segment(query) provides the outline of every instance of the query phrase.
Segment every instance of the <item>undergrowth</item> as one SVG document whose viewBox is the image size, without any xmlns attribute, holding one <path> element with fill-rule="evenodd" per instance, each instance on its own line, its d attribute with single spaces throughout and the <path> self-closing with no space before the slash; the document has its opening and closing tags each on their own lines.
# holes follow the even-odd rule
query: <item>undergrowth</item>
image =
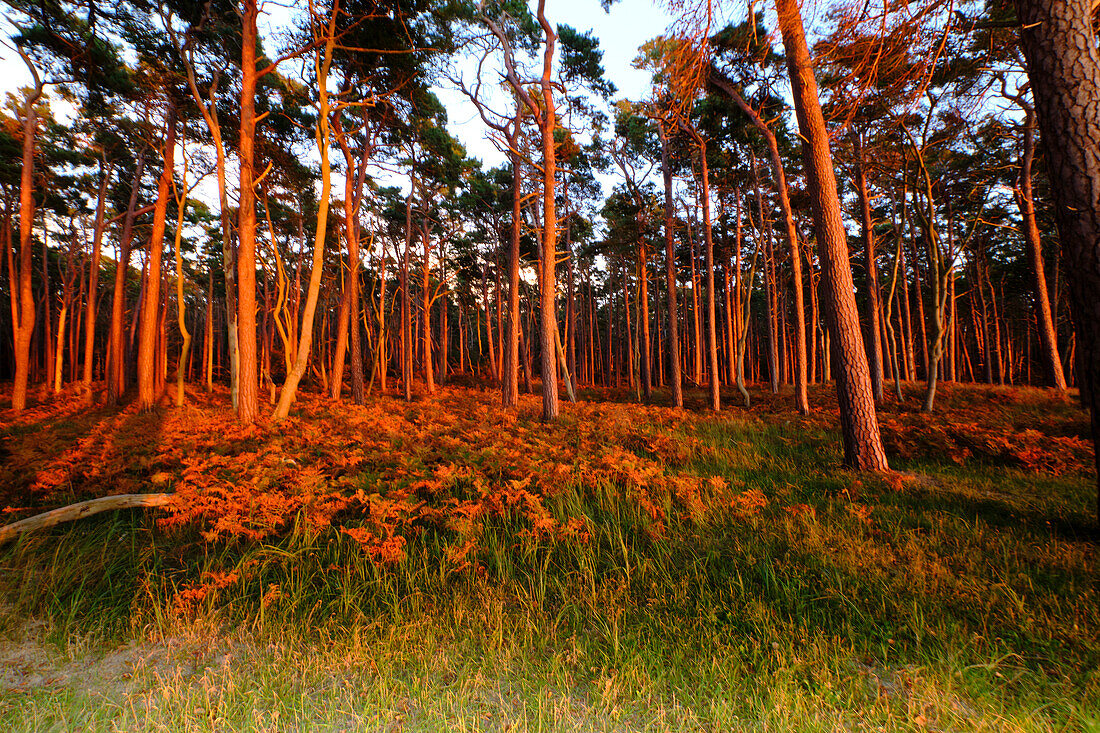
<svg viewBox="0 0 1100 733">
<path fill-rule="evenodd" d="M 870 479 L 841 469 L 833 396 L 814 390 L 814 415 L 794 416 L 788 395 L 755 394 L 756 406 L 715 414 L 617 402 L 624 394 L 589 392 L 553 426 L 538 421 L 536 400 L 526 396 L 517 415 L 502 413 L 492 392 L 453 388 L 409 404 L 383 397 L 362 408 L 306 398 L 288 423 L 241 429 L 218 399 L 148 414 L 102 411 L 89 418 L 60 404 L 3 427 L 8 502 L 19 509 L 137 488 L 175 491 L 179 500 L 167 513 L 103 515 L 0 547 L 0 591 L 9 646 L 40 640 L 56 653 L 55 676 L 68 665 L 135 642 L 171 652 L 164 664 L 135 663 L 109 684 L 25 683 L 30 662 L 8 661 L 18 673 L 0 691 L 0 725 L 12 729 L 85 726 L 98 729 L 429 729 L 468 730 L 956 729 L 1084 730 L 1100 725 L 1100 594 L 1094 533 L 1092 456 L 1083 412 L 1043 390 L 945 387 L 939 415 L 920 415 L 914 397 L 881 413 L 895 475 Z"/>
</svg>

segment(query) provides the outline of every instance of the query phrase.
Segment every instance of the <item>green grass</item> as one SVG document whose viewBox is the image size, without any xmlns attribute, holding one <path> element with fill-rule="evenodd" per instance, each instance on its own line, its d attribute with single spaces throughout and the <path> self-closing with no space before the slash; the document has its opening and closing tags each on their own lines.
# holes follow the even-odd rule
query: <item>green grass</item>
<svg viewBox="0 0 1100 733">
<path fill-rule="evenodd" d="M 55 680 L 0 688 L 0 730 L 849 730 L 1094 730 L 1100 725 L 1100 572 L 1091 541 L 1093 476 L 1044 476 L 973 460 L 960 465 L 929 453 L 894 464 L 913 476 L 901 489 L 839 469 L 839 445 L 829 424 L 765 406 L 747 413 L 739 409 L 684 425 L 683 437 L 699 440 L 682 470 L 725 477 L 737 490 L 760 489 L 769 505 L 750 518 L 722 506 L 657 527 L 644 510 L 610 483 L 571 485 L 547 503 L 555 518 L 586 517 L 592 534 L 588 541 L 535 542 L 512 515 L 489 521 L 469 568 L 456 572 L 444 557 L 452 538 L 429 530 L 410 537 L 404 562 L 379 568 L 346 535 L 297 526 L 271 543 L 203 541 L 197 531 L 164 533 L 151 518 L 131 513 L 90 520 L 0 548 L 0 596 L 6 605 L 1 663 L 22 681 L 36 672 Z M 239 572 L 242 579 L 209 596 L 183 617 L 173 612 L 173 596 L 208 571 Z M 1080 418 L 1074 407 L 1043 403 L 1042 394 L 1001 412 L 1003 420 L 1047 419 L 1063 428 Z M 961 409 L 987 404 L 982 394 L 953 390 L 944 395 Z"/>
</svg>

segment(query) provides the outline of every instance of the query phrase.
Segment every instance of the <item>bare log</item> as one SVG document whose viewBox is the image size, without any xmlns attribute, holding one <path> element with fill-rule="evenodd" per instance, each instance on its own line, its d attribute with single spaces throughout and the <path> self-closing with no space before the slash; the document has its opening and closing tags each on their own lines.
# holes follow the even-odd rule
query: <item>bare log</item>
<svg viewBox="0 0 1100 733">
<path fill-rule="evenodd" d="M 145 493 L 143 494 L 126 494 L 102 497 L 73 504 L 46 512 L 0 527 L 0 544 L 9 541 L 24 533 L 84 518 L 103 512 L 123 509 L 157 507 L 164 506 L 172 500 L 173 494 L 165 493 Z"/>
</svg>

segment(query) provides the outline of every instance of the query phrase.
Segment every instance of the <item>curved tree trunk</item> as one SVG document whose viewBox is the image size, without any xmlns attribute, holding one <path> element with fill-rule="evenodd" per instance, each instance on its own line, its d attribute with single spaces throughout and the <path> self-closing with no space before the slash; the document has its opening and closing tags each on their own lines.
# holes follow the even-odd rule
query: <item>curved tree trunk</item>
<svg viewBox="0 0 1100 733">
<path fill-rule="evenodd" d="M 15 369 L 12 402 L 13 411 L 18 412 L 25 410 L 30 366 L 30 347 L 35 324 L 36 308 L 33 298 L 32 281 L 32 234 L 35 215 L 34 192 L 34 160 L 38 121 L 36 106 L 42 95 L 43 87 L 31 62 L 24 55 L 24 59 L 36 78 L 37 84 L 27 95 L 22 113 L 23 142 L 22 147 L 22 166 L 20 182 L 20 253 L 18 271 L 10 270 L 10 284 L 14 294 L 18 290 L 17 304 L 19 313 L 13 312 L 12 317 L 14 329 Z"/>
<path fill-rule="evenodd" d="M 330 110 L 327 89 L 328 72 L 330 67 L 335 39 L 334 29 L 337 13 L 334 8 L 329 17 L 323 52 L 315 60 L 319 94 L 315 139 L 319 154 L 322 186 L 319 198 L 312 262 L 306 301 L 302 315 L 302 326 L 294 365 L 287 377 L 280 394 L 273 416 L 276 421 L 287 417 L 291 404 L 295 401 L 298 385 L 306 372 L 312 345 L 312 335 L 324 264 L 324 246 L 327 233 L 327 224 L 331 187 L 331 171 L 329 163 Z"/>
<path fill-rule="evenodd" d="M 711 82 L 731 98 L 750 118 L 767 143 L 780 206 L 784 217 L 784 225 L 787 242 L 791 257 L 796 332 L 795 337 L 796 374 L 795 381 L 797 408 L 802 415 L 810 412 L 808 398 L 808 375 L 805 312 L 801 263 L 797 232 L 791 207 L 785 170 L 779 150 L 776 136 L 755 110 L 747 104 L 730 80 L 715 69 L 710 69 Z"/>
</svg>

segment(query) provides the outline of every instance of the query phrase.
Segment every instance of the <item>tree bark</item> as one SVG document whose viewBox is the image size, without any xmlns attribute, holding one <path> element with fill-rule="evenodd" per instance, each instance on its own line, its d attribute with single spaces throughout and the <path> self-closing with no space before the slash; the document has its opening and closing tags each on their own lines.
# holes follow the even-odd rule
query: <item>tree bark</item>
<svg viewBox="0 0 1100 733">
<path fill-rule="evenodd" d="M 256 127 L 255 96 L 257 80 L 256 56 L 258 4 L 256 0 L 244 0 L 241 14 L 242 26 L 239 162 L 240 171 L 237 268 L 238 298 L 237 306 L 239 373 L 237 412 L 239 419 L 246 424 L 254 423 L 258 415 L 258 388 L 256 330 L 256 229 L 254 152 Z"/>
<path fill-rule="evenodd" d="M 520 165 L 521 161 L 517 149 L 521 110 L 517 104 L 517 110 L 510 129 L 509 144 L 509 156 L 512 167 L 512 214 L 509 243 L 508 308 L 508 339 L 502 384 L 502 403 L 505 408 L 514 408 L 518 405 L 519 339 L 521 329 L 519 303 L 519 262 L 522 220 L 521 216 L 522 182 Z"/>
<path fill-rule="evenodd" d="M 866 178 L 863 163 L 862 132 L 857 131 L 852 134 L 854 152 L 855 172 L 855 186 L 860 206 L 861 229 L 863 237 L 868 294 L 867 302 L 868 328 L 872 336 L 869 352 L 872 385 L 875 401 L 880 404 L 883 399 L 883 353 L 880 332 L 880 295 L 875 250 L 875 243 Z"/>
<path fill-rule="evenodd" d="M 1088 0 L 1016 0 L 1017 15 L 1021 24 L 1021 39 L 1042 137 L 1045 142 L 1057 222 L 1067 274 L 1077 342 L 1078 376 L 1082 401 L 1090 410 L 1094 442 L 1100 447 L 1100 317 L 1100 187 L 1100 57 L 1092 23 L 1092 3 Z M 1097 520 L 1100 524 L 1100 486 L 1098 482 Z"/>
<path fill-rule="evenodd" d="M 98 287 L 102 240 L 105 227 L 105 213 L 106 199 L 112 171 L 101 158 L 100 165 L 100 186 L 98 195 L 94 227 L 92 253 L 90 262 L 88 292 L 86 304 L 82 382 L 86 403 L 92 402 L 92 393 L 93 369 Z"/>
<path fill-rule="evenodd" d="M 161 493 L 152 494 L 127 494 L 102 497 L 70 505 L 39 514 L 29 518 L 0 527 L 0 543 L 9 541 L 22 534 L 91 516 L 106 511 L 136 508 L 145 508 L 165 506 L 172 501 L 173 494 Z"/>
<path fill-rule="evenodd" d="M 163 165 L 157 188 L 157 196 L 149 245 L 148 262 L 149 274 L 142 307 L 138 356 L 138 406 L 143 412 L 153 408 L 157 397 L 155 383 L 157 329 L 160 312 L 160 292 L 164 237 L 166 228 L 166 216 L 169 196 L 174 174 L 174 157 L 176 137 L 177 116 L 174 101 L 169 97 L 165 128 L 165 134 L 161 156 Z"/>
<path fill-rule="evenodd" d="M 1020 182 L 1017 199 L 1024 225 L 1030 263 L 1033 271 L 1038 328 L 1043 356 L 1051 383 L 1059 392 L 1067 392 L 1067 386 L 1057 345 L 1057 336 L 1048 293 L 1041 239 L 1036 220 L 1032 189 L 1032 167 L 1035 150 L 1034 132 L 1035 124 L 1035 113 L 1031 107 L 1027 107 L 1024 128 L 1024 149 L 1021 163 Z"/>
<path fill-rule="evenodd" d="M 672 192 L 672 173 L 669 160 L 667 132 L 663 123 L 659 125 L 661 147 L 662 174 L 664 186 L 664 221 L 666 249 L 667 333 L 669 370 L 673 403 L 677 408 L 683 408 L 683 396 L 680 358 L 680 339 L 678 315 L 674 215 Z"/>
<path fill-rule="evenodd" d="M 12 317 L 14 329 L 15 369 L 12 402 L 13 412 L 25 410 L 30 366 L 30 347 L 36 319 L 36 306 L 33 299 L 32 280 L 32 234 L 35 215 L 34 192 L 34 162 L 38 120 L 36 106 L 43 93 L 43 86 L 31 61 L 24 55 L 24 60 L 35 77 L 36 85 L 27 94 L 22 112 L 22 167 L 20 181 L 20 253 L 18 270 L 12 269 L 9 274 L 12 293 L 19 292 L 16 301 L 18 312 L 13 312 Z"/>
<path fill-rule="evenodd" d="M 800 131 L 808 185 L 824 274 L 828 304 L 827 313 L 838 357 L 837 384 L 846 465 L 865 471 L 887 471 L 888 467 L 877 420 L 868 365 L 859 322 L 848 250 L 833 168 L 828 136 L 818 97 L 816 81 L 797 0 L 776 0 L 777 16 L 785 47 L 795 106 Z"/>
</svg>

